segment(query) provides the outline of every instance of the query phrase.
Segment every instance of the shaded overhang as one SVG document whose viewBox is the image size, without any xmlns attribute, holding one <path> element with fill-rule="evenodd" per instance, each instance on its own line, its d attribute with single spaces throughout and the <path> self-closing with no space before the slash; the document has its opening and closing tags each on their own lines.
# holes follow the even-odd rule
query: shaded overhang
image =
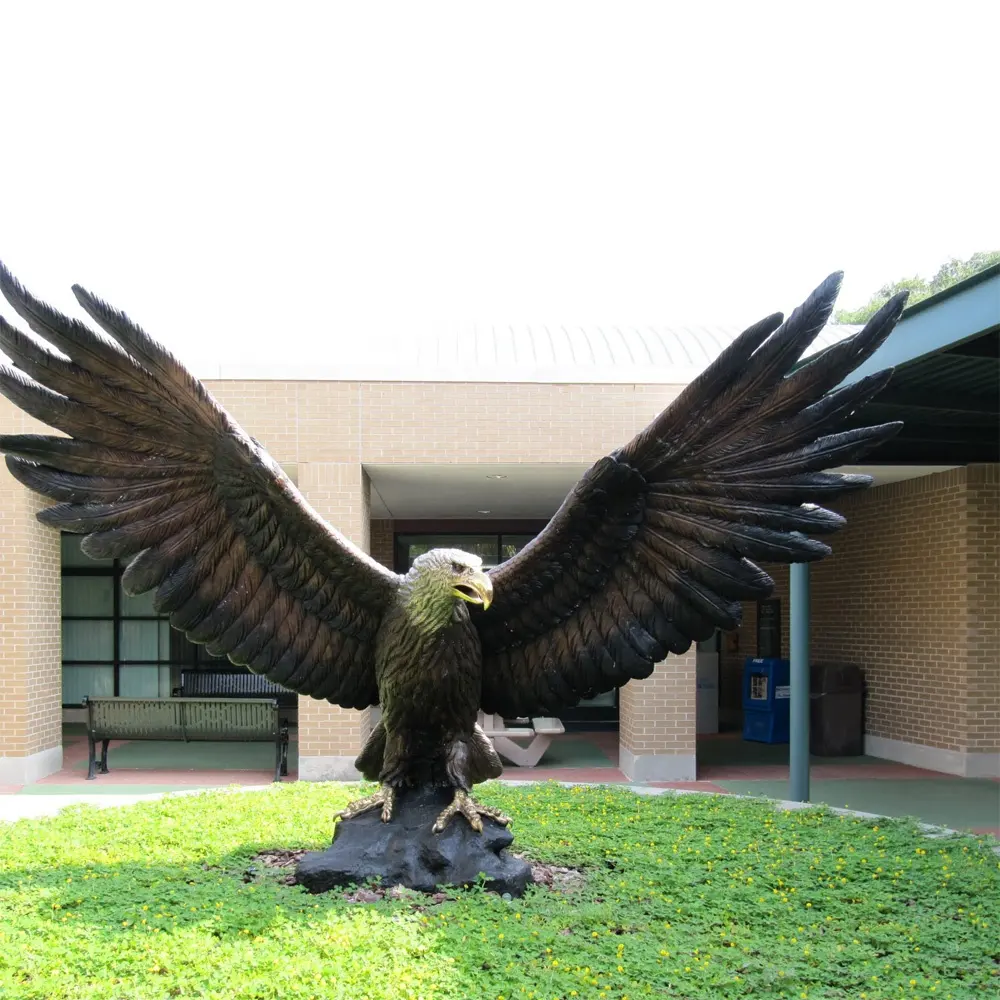
<svg viewBox="0 0 1000 1000">
<path fill-rule="evenodd" d="M 899 435 L 867 456 L 865 461 L 874 465 L 958 465 L 1000 462 L 1000 265 L 996 265 L 904 311 L 894 331 L 878 351 L 843 384 L 890 366 L 896 368 L 889 384 L 882 393 L 853 416 L 851 427 L 900 420 L 904 425 Z"/>
<path fill-rule="evenodd" d="M 590 465 L 584 462 L 534 464 L 364 464 L 371 483 L 371 516 L 376 519 L 479 521 L 548 520 Z M 838 471 L 872 474 L 876 487 L 943 471 L 952 466 L 902 465 L 841 467 Z"/>
</svg>

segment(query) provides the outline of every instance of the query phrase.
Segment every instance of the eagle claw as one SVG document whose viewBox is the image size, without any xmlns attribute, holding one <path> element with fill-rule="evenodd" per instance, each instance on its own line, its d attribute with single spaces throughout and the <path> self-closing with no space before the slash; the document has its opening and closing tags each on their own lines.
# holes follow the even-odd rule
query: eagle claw
<svg viewBox="0 0 1000 1000">
<path fill-rule="evenodd" d="M 432 832 L 439 833 L 443 831 L 452 817 L 459 813 L 465 817 L 474 831 L 481 833 L 483 829 L 482 816 L 486 816 L 505 826 L 510 824 L 511 819 L 497 809 L 478 804 L 466 790 L 456 789 L 452 802 L 440 813 L 432 827 Z"/>
<path fill-rule="evenodd" d="M 390 786 L 381 786 L 378 791 L 371 795 L 351 802 L 342 810 L 334 814 L 334 819 L 344 820 L 352 818 L 362 813 L 381 806 L 381 820 L 384 824 L 391 820 L 395 797 L 395 789 Z"/>
</svg>

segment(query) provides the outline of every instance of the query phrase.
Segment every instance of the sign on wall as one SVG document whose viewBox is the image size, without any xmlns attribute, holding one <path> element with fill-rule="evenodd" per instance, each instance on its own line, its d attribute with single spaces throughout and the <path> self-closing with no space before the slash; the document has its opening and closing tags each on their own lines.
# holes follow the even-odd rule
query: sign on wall
<svg viewBox="0 0 1000 1000">
<path fill-rule="evenodd" d="M 767 659 L 782 657 L 781 640 L 781 604 L 780 599 L 774 598 L 757 602 L 757 657 Z"/>
</svg>

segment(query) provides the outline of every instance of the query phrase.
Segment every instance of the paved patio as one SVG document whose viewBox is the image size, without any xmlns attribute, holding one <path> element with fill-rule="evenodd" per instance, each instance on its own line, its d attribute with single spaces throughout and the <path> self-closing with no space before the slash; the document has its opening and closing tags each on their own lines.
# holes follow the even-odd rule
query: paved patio
<svg viewBox="0 0 1000 1000">
<path fill-rule="evenodd" d="M 273 748 L 270 744 L 112 742 L 109 755 L 110 773 L 87 782 L 87 742 L 82 726 L 67 726 L 64 733 L 64 765 L 62 770 L 30 786 L 0 786 L 0 795 L 64 796 L 131 796 L 234 785 L 267 786 L 273 778 Z M 989 779 L 965 779 L 869 757 L 814 758 L 811 774 L 811 798 L 815 802 L 893 816 L 914 816 L 923 821 L 1000 837 L 1000 781 Z M 698 738 L 698 781 L 649 783 L 653 787 L 784 798 L 788 791 L 788 746 L 744 742 L 738 733 Z M 574 783 L 629 783 L 617 766 L 618 736 L 616 732 L 569 733 L 554 740 L 538 768 L 506 767 L 503 778 L 522 781 L 556 780 Z M 297 748 L 293 735 L 289 758 L 289 782 L 297 779 Z"/>
</svg>

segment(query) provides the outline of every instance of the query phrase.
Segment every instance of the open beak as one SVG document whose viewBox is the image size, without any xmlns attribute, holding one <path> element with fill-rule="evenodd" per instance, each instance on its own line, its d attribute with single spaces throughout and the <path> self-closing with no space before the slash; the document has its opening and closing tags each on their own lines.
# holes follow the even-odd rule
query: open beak
<svg viewBox="0 0 1000 1000">
<path fill-rule="evenodd" d="M 489 575 L 483 572 L 478 572 L 463 580 L 453 588 L 453 595 L 473 604 L 481 605 L 484 610 L 488 609 L 493 599 L 493 588 Z"/>
</svg>

